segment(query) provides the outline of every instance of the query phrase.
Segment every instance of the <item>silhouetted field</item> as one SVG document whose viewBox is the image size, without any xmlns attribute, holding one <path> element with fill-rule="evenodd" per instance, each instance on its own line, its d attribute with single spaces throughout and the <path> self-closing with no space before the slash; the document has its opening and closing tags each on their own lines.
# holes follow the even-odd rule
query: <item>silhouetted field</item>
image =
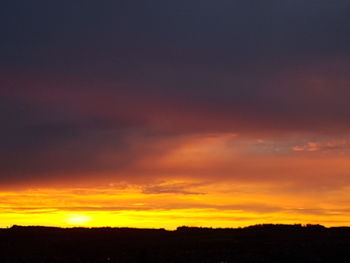
<svg viewBox="0 0 350 263">
<path fill-rule="evenodd" d="M 219 229 L 180 227 L 175 231 L 167 231 L 163 229 L 102 228 L 71 228 L 67 229 L 47 227 L 25 227 L 15 226 L 11 228 L 0 230 L 0 247 L 1 251 L 0 262 L 22 263 L 31 262 L 39 263 L 72 262 L 159 262 L 268 262 L 350 262 L 350 227 L 327 228 L 317 225 L 308 226 L 294 225 L 260 225 L 236 229 Z"/>
</svg>

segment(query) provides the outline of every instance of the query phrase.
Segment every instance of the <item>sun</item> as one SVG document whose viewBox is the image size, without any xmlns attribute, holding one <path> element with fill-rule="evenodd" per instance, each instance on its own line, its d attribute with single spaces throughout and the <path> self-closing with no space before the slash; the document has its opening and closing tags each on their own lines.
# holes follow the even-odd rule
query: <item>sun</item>
<svg viewBox="0 0 350 263">
<path fill-rule="evenodd" d="M 83 214 L 69 214 L 68 216 L 67 214 L 66 222 L 70 225 L 80 226 L 85 225 L 91 221 L 92 220 L 91 217 Z"/>
</svg>

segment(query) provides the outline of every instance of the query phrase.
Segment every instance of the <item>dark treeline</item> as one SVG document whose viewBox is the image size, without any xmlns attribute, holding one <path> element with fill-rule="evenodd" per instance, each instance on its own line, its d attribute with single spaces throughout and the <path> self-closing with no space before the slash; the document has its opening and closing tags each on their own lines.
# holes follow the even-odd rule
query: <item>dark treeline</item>
<svg viewBox="0 0 350 263">
<path fill-rule="evenodd" d="M 186 227 L 180 227 L 174 231 L 169 231 L 162 229 L 105 228 L 69 228 L 41 227 L 35 226 L 29 227 L 15 226 L 5 229 L 0 229 L 0 262 L 8 263 L 27 263 L 86 262 L 186 262 L 295 262 L 346 262 L 350 260 L 350 227 L 339 227 L 327 228 L 320 225 L 274 225 L 257 225 L 244 228 L 228 229 L 221 229 Z"/>
</svg>

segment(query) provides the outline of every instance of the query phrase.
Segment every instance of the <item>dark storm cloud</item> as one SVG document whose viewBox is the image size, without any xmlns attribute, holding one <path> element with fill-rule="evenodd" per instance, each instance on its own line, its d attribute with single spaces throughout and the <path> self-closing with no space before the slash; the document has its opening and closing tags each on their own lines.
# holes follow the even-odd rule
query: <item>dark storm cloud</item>
<svg viewBox="0 0 350 263">
<path fill-rule="evenodd" d="M 264 62 L 260 59 L 269 59 L 273 63 L 278 63 L 285 58 L 323 56 L 348 51 L 349 31 L 349 2 L 340 0 L 334 1 L 315 0 L 303 1 L 206 1 L 158 1 L 104 1 L 100 3 L 93 1 L 58 1 L 51 3 L 43 1 L 28 2 L 24 1 L 9 1 L 2 6 L 1 25 L 3 33 L 2 46 L 2 57 L 15 68 L 21 67 L 25 69 L 30 66 L 39 70 L 48 67 L 61 73 L 66 73 L 70 71 L 84 73 L 85 71 L 109 75 L 114 78 L 121 69 L 124 77 L 127 70 L 134 70 L 130 74 L 137 73 L 137 68 L 156 63 L 175 64 L 189 63 L 200 64 L 212 64 L 223 68 L 231 67 L 239 69 L 242 63 L 259 64 Z"/>
<path fill-rule="evenodd" d="M 162 136 L 177 136 L 183 132 L 224 131 L 240 132 L 311 131 L 348 131 L 350 114 L 348 110 L 349 100 L 350 2 L 343 0 L 229 1 L 225 0 L 213 1 L 159 1 L 29 1 L 14 0 L 2 2 L 0 8 L 0 86 L 1 150 L 0 177 L 4 179 L 72 172 L 111 171 L 145 153 L 151 154 L 158 151 L 153 148 Z M 140 149 L 132 144 L 154 132 L 153 137 Z M 107 155 L 118 156 L 113 163 L 101 161 L 101 157 Z"/>
<path fill-rule="evenodd" d="M 13 181 L 34 176 L 40 177 L 54 173 L 71 172 L 84 172 L 99 169 L 108 169 L 108 167 L 101 167 L 99 159 L 101 152 L 108 153 L 111 148 L 116 148 L 127 153 L 127 148 L 122 140 L 122 131 L 115 130 L 112 134 L 107 131 L 102 130 L 96 131 L 88 120 L 74 116 L 63 109 L 59 112 L 56 110 L 48 108 L 42 109 L 29 104 L 11 99 L 2 98 L 0 119 L 2 126 L 0 133 L 0 141 L 1 145 L 0 154 L 0 168 L 2 177 Z"/>
</svg>

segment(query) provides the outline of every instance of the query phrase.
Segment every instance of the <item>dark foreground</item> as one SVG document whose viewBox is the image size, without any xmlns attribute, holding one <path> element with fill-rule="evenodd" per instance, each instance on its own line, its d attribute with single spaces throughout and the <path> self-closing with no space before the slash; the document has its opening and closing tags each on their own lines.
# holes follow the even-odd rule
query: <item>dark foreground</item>
<svg viewBox="0 0 350 263">
<path fill-rule="evenodd" d="M 143 229 L 113 228 L 97 228 L 93 229 L 75 228 L 67 229 L 40 227 L 15 227 L 0 230 L 0 262 L 22 263 L 31 262 L 39 263 L 44 262 L 51 263 L 60 262 L 64 263 L 75 262 L 171 262 L 288 262 L 350 262 L 350 228 L 325 228 L 321 226 L 313 226 L 303 227 L 299 225 L 265 225 L 238 229 L 214 229 L 181 227 L 174 231 Z"/>
</svg>

